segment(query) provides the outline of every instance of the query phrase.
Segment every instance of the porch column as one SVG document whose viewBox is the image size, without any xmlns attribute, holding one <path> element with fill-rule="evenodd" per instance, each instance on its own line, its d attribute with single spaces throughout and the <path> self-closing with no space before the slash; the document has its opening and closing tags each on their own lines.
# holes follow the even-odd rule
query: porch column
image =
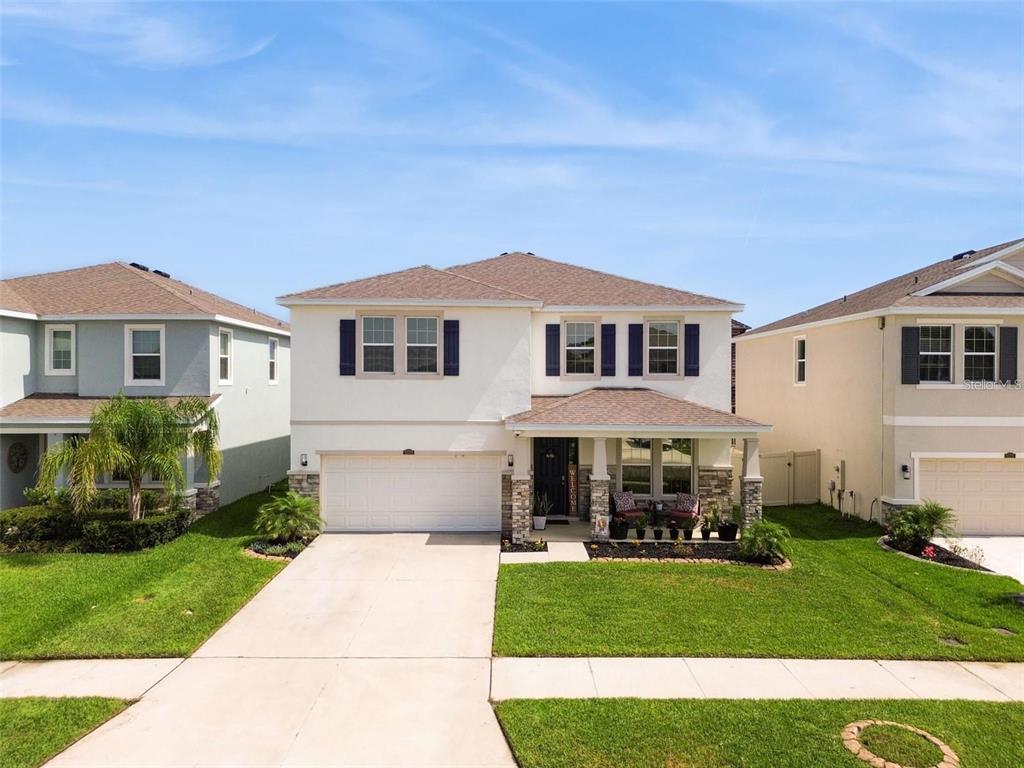
<svg viewBox="0 0 1024 768">
<path fill-rule="evenodd" d="M 503 536 L 510 538 L 513 543 L 525 543 L 529 537 L 533 494 L 533 487 L 531 471 L 531 437 L 516 437 L 512 453 L 513 461 L 510 489 L 510 519 L 506 524 L 503 520 Z"/>
<path fill-rule="evenodd" d="M 610 479 L 607 466 L 607 439 L 602 437 L 593 438 L 593 455 L 592 472 L 590 476 L 590 513 L 592 528 L 592 540 L 609 540 L 609 489 Z"/>
<path fill-rule="evenodd" d="M 64 434 L 59 432 L 46 433 L 46 452 L 57 449 L 64 441 Z M 56 487 L 66 487 L 66 472 L 62 469 L 58 474 L 55 483 Z"/>
<path fill-rule="evenodd" d="M 761 473 L 759 459 L 759 438 L 744 438 L 743 462 L 741 484 L 741 505 L 744 528 L 748 526 L 762 518 L 762 495 L 763 477 Z"/>
</svg>

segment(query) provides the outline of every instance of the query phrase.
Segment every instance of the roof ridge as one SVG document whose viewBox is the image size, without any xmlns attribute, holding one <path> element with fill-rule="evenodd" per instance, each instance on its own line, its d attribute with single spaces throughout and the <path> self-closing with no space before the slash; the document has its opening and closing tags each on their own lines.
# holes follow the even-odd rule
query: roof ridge
<svg viewBox="0 0 1024 768">
<path fill-rule="evenodd" d="M 15 281 L 27 280 L 35 278 L 39 278 L 87 270 L 95 269 L 116 264 L 122 264 L 118 261 L 110 261 L 95 264 L 52 271 L 38 272 L 30 274 L 13 277 L 3 278 L 4 281 L 9 283 Z"/>
<path fill-rule="evenodd" d="M 467 267 L 512 256 L 521 256 L 530 258 L 559 266 L 568 266 L 586 271 L 602 277 L 624 280 L 640 285 L 654 288 L 671 290 L 713 300 L 722 304 L 733 304 L 733 302 L 717 297 L 659 284 L 624 276 L 582 265 L 541 257 L 529 252 L 515 251 L 481 260 L 453 266 L 447 269 L 456 269 L 462 267 Z"/>
<path fill-rule="evenodd" d="M 539 298 L 520 293 L 516 291 L 486 282 L 478 279 L 452 272 L 447 268 L 438 268 L 431 265 L 423 265 L 434 271 L 439 272 L 490 288 L 501 291 L 514 296 L 532 301 L 541 301 Z"/>
<path fill-rule="evenodd" d="M 163 290 L 193 307 L 197 310 L 205 314 L 212 314 L 205 308 L 190 297 L 184 296 L 175 291 L 162 281 L 169 278 L 160 278 L 147 272 L 120 261 L 114 263 L 155 285 L 159 286 Z"/>
<path fill-rule="evenodd" d="M 18 292 L 11 284 L 11 279 L 0 279 L 0 284 L 15 297 L 23 302 L 27 306 L 31 308 L 33 314 L 39 314 L 32 302 L 28 300 L 25 296 Z"/>
<path fill-rule="evenodd" d="M 317 286 L 307 289 L 296 291 L 276 297 L 282 299 L 299 296 L 312 291 L 323 291 L 339 287 L 372 279 L 400 274 L 423 268 L 436 269 L 427 263 L 413 266 L 374 275 L 345 280 L 330 284 Z"/>
</svg>

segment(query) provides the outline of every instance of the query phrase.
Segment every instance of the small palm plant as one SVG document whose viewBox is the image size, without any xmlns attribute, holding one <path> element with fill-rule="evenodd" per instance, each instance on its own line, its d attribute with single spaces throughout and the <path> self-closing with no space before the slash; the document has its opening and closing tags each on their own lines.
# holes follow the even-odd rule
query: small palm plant
<svg viewBox="0 0 1024 768">
<path fill-rule="evenodd" d="M 284 543 L 300 540 L 314 535 L 320 531 L 320 519 L 316 500 L 295 491 L 290 491 L 260 506 L 254 526 L 257 533 L 275 543 Z"/>
<path fill-rule="evenodd" d="M 216 413 L 202 397 L 184 397 L 172 405 L 160 398 L 129 398 L 120 393 L 96 409 L 90 421 L 89 434 L 84 438 L 65 441 L 46 453 L 41 462 L 38 488 L 53 488 L 58 474 L 65 471 L 74 510 L 80 514 L 87 510 L 96 492 L 96 477 L 111 473 L 127 478 L 129 510 L 132 521 L 142 518 L 142 485 L 145 474 L 161 478 L 169 495 L 183 491 L 186 480 L 181 458 L 189 451 L 205 463 L 211 480 L 219 474 L 222 460 L 218 447 L 219 425 Z"/>
</svg>

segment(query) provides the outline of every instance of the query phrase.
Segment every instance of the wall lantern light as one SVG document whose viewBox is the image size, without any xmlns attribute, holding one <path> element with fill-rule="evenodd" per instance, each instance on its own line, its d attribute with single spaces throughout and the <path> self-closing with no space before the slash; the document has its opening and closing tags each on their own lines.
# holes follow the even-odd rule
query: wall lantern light
<svg viewBox="0 0 1024 768">
<path fill-rule="evenodd" d="M 902 464 L 901 469 L 903 478 L 910 480 L 911 476 L 910 466 L 907 464 Z"/>
<path fill-rule="evenodd" d="M 508 467 L 514 467 L 514 455 L 510 453 L 507 456 L 507 463 Z"/>
<path fill-rule="evenodd" d="M 300 454 L 300 465 L 304 467 L 309 465 L 308 464 L 308 455 L 304 453 Z"/>
</svg>

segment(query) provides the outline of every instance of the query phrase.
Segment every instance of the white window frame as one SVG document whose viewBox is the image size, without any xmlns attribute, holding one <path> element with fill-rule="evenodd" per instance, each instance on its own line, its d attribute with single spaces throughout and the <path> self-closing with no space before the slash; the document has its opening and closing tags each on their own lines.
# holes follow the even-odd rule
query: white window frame
<svg viewBox="0 0 1024 768">
<path fill-rule="evenodd" d="M 807 346 L 806 335 L 795 336 L 793 342 L 793 356 L 794 360 L 793 373 L 793 380 L 794 386 L 805 386 L 807 378 Z M 803 357 L 801 358 L 799 353 L 801 340 L 804 344 Z M 800 364 L 803 363 L 803 378 L 800 377 Z"/>
<path fill-rule="evenodd" d="M 690 470 L 690 493 L 696 496 L 697 483 L 696 470 L 696 458 L 697 441 L 692 438 L 664 438 L 658 441 L 659 471 L 658 485 L 661 498 L 672 498 L 674 493 L 665 492 L 665 478 L 664 467 L 669 466 L 688 466 Z M 681 463 L 665 462 L 664 444 L 671 444 L 672 439 L 679 439 L 690 440 L 690 464 Z M 652 460 L 655 453 L 652 449 Z"/>
<path fill-rule="evenodd" d="M 657 443 L 660 451 L 660 443 L 653 438 L 639 437 L 622 438 L 620 446 L 619 464 L 621 468 L 619 474 L 619 486 L 624 489 L 624 481 L 625 467 L 630 466 L 642 467 L 646 466 L 649 470 L 649 491 L 645 493 L 634 492 L 635 496 L 642 498 L 651 498 L 662 495 L 655 492 L 656 484 L 661 481 L 655 479 L 655 444 Z M 626 442 L 630 439 L 645 440 L 649 442 L 650 459 L 646 462 L 626 460 Z"/>
<path fill-rule="evenodd" d="M 600 367 L 601 363 L 600 358 L 601 350 L 600 343 L 601 323 L 599 318 L 588 318 L 573 318 L 565 319 L 562 324 L 562 369 L 564 377 L 576 379 L 595 379 L 601 376 Z M 569 372 L 568 355 L 570 349 L 577 350 L 593 349 L 593 369 L 590 373 L 582 372 Z M 568 326 L 575 324 L 588 324 L 593 326 L 593 347 L 578 346 L 570 347 L 568 341 Z"/>
<path fill-rule="evenodd" d="M 920 338 L 918 344 L 918 377 L 921 385 L 938 385 L 951 384 L 955 381 L 956 375 L 954 360 L 956 334 L 954 325 L 946 323 L 929 323 L 920 327 L 922 331 L 925 327 L 932 328 L 948 328 L 950 332 L 950 347 L 949 352 L 922 352 L 920 346 Z M 947 380 L 938 381 L 934 380 L 926 380 L 921 375 L 921 358 L 926 355 L 939 356 L 948 356 L 949 360 L 949 376 Z"/>
<path fill-rule="evenodd" d="M 408 376 L 425 377 L 434 377 L 440 375 L 442 366 L 441 353 L 441 336 L 443 332 L 443 323 L 436 315 L 403 315 L 402 320 L 402 336 L 404 340 L 402 355 L 403 370 Z M 409 332 L 408 324 L 410 320 L 433 320 L 435 324 L 435 340 L 434 344 L 413 343 L 408 340 Z M 431 371 L 410 371 L 408 353 L 410 348 L 421 348 L 435 348 L 435 369 Z"/>
<path fill-rule="evenodd" d="M 77 361 L 76 346 L 76 326 L 72 324 L 46 324 L 45 329 L 45 375 L 52 376 L 76 376 Z M 53 369 L 53 335 L 54 331 L 70 331 L 71 364 L 69 369 Z"/>
<path fill-rule="evenodd" d="M 273 385 L 278 384 L 280 379 L 279 366 L 279 339 L 275 337 L 268 337 L 268 382 Z"/>
<path fill-rule="evenodd" d="M 223 385 L 232 385 L 233 381 L 233 360 L 234 356 L 233 343 L 233 330 L 229 328 L 218 328 L 217 361 L 218 384 Z M 228 337 L 228 351 L 226 355 L 221 351 L 221 340 L 225 333 Z M 226 357 L 228 365 L 228 374 L 226 378 L 221 378 L 221 363 Z"/>
<path fill-rule="evenodd" d="M 655 317 L 644 320 L 644 374 L 645 378 L 664 379 L 682 378 L 683 374 L 682 357 L 683 335 L 684 324 L 682 319 L 676 317 L 660 318 Z M 676 371 L 672 373 L 655 373 L 650 371 L 650 358 L 651 350 L 674 349 L 675 353 Z M 674 324 L 676 328 L 676 338 L 677 342 L 675 347 L 650 346 L 650 328 L 651 324 Z"/>
<path fill-rule="evenodd" d="M 962 356 L 964 380 L 966 382 L 986 381 L 984 380 L 967 379 L 967 356 L 982 357 L 991 357 L 993 364 L 993 377 L 990 381 L 994 382 L 999 380 L 998 354 L 999 344 L 999 327 L 994 324 L 986 323 L 973 323 L 963 326 L 962 343 Z M 968 352 L 967 347 L 966 332 L 968 328 L 984 328 L 993 330 L 993 350 L 991 353 L 985 352 Z"/>
<path fill-rule="evenodd" d="M 400 347 L 399 340 L 400 329 L 404 329 L 404 324 L 400 315 L 374 313 L 360 314 L 357 330 L 359 346 L 358 351 L 357 372 L 359 376 L 376 377 L 396 377 L 399 359 L 398 352 Z M 389 347 L 393 350 L 391 371 L 365 371 L 365 347 Z M 387 318 L 392 320 L 392 340 L 391 344 L 379 342 L 365 342 L 365 320 L 378 318 Z"/>
<path fill-rule="evenodd" d="M 124 382 L 126 386 L 164 386 L 166 379 L 166 357 L 165 326 L 161 324 L 125 324 L 124 360 Z M 133 356 L 132 335 L 134 331 L 159 331 L 160 347 L 160 378 L 137 380 L 133 379 Z"/>
</svg>

